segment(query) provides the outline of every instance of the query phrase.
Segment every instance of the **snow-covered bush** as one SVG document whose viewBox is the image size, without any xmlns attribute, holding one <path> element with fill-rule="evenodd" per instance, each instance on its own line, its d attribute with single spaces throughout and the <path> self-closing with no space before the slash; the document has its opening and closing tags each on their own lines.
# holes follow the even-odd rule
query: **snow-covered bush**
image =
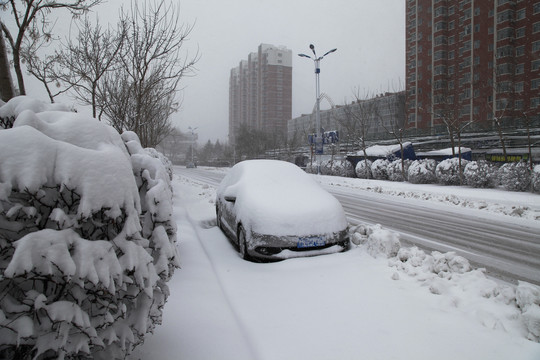
<svg viewBox="0 0 540 360">
<path fill-rule="evenodd" d="M 479 188 L 491 188 L 496 186 L 498 182 L 498 169 L 493 163 L 483 160 L 474 161 L 468 162 L 464 169 L 464 173 L 463 173 L 466 184 L 472 187 Z"/>
<path fill-rule="evenodd" d="M 500 167 L 498 174 L 501 186 L 510 191 L 527 191 L 530 189 L 531 181 L 531 174 L 529 168 L 528 163 L 524 162 L 518 162 L 516 163 L 507 163 Z"/>
<path fill-rule="evenodd" d="M 460 185 L 463 181 L 463 169 L 467 164 L 469 160 L 461 159 L 461 173 L 460 170 L 460 163 L 459 158 L 451 158 L 441 161 L 436 167 L 435 173 L 437 180 L 440 184 L 449 185 Z"/>
<path fill-rule="evenodd" d="M 387 159 L 377 159 L 372 163 L 371 168 L 372 175 L 374 179 L 379 180 L 388 180 L 388 167 L 390 163 Z"/>
<path fill-rule="evenodd" d="M 407 159 L 404 160 L 403 165 L 403 172 L 402 169 L 402 162 L 400 158 L 391 162 L 387 167 L 388 179 L 392 181 L 407 181 L 408 177 L 408 170 L 411 164 L 411 161 Z"/>
<path fill-rule="evenodd" d="M 154 148 L 145 148 L 146 153 L 151 157 L 159 159 L 166 170 L 169 176 L 170 180 L 174 179 L 173 178 L 173 165 L 171 161 L 164 155 L 160 152 L 158 151 Z"/>
<path fill-rule="evenodd" d="M 540 165 L 535 165 L 533 169 L 532 177 L 531 182 L 532 180 L 533 191 L 537 193 L 540 193 Z"/>
<path fill-rule="evenodd" d="M 370 179 L 372 178 L 371 169 L 372 162 L 371 161 L 366 159 L 361 159 L 357 164 L 355 168 L 355 173 L 358 178 L 366 179 Z"/>
<path fill-rule="evenodd" d="M 321 162 L 321 174 L 326 175 L 346 177 L 354 177 L 354 168 L 350 162 L 344 159 L 336 160 L 329 159 Z M 315 173 L 316 171 L 315 166 L 312 167 L 315 168 Z"/>
<path fill-rule="evenodd" d="M 27 98 L 16 98 L 0 108 L 0 116 L 11 113 L 16 118 L 12 128 L 0 131 L 0 358 L 35 359 L 58 358 L 83 358 L 106 359 L 123 358 L 159 321 L 168 293 L 166 282 L 178 265 L 175 244 L 176 229 L 171 219 L 171 196 L 169 178 L 160 161 L 146 154 L 134 153 L 136 140 L 131 139 L 129 154 L 121 137 L 113 128 L 87 116 L 63 111 L 52 111 Z M 32 105 L 24 109 L 23 100 Z"/>
<path fill-rule="evenodd" d="M 415 184 L 425 184 L 434 183 L 436 180 L 435 170 L 437 165 L 436 161 L 432 159 L 423 159 L 421 160 L 416 160 L 409 166 L 408 173 L 408 182 Z"/>
</svg>

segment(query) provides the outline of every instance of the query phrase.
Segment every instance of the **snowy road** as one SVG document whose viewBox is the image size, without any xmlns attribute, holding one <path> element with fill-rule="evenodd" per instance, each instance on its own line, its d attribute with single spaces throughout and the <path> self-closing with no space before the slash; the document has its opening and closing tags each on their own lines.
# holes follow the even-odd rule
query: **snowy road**
<svg viewBox="0 0 540 360">
<path fill-rule="evenodd" d="M 214 188 L 220 177 L 200 171 L 177 170 L 174 183 L 175 201 L 174 213 L 178 226 L 178 247 L 181 265 L 169 283 L 171 294 L 164 310 L 162 325 L 130 356 L 130 360 L 148 359 L 159 360 L 204 360 L 209 359 L 232 360 L 295 360 L 299 359 L 322 360 L 391 359 L 488 360 L 535 360 L 540 358 L 540 343 L 527 340 L 521 313 L 508 299 L 512 292 L 488 279 L 480 272 L 471 272 L 444 280 L 433 274 L 420 273 L 419 277 L 411 276 L 391 267 L 386 257 L 372 257 L 360 246 L 343 253 L 260 264 L 244 261 L 219 229 L 215 225 Z"/>
<path fill-rule="evenodd" d="M 523 280 L 540 285 L 540 221 L 520 221 L 523 219 L 443 204 L 435 204 L 420 200 L 396 197 L 375 192 L 359 191 L 354 188 L 323 184 L 342 204 L 351 223 L 380 224 L 387 228 L 400 233 L 400 239 L 405 244 L 416 245 L 424 249 L 445 252 L 454 251 L 468 259 L 476 265 L 487 269 L 489 273 L 509 281 Z M 178 166 L 176 170 L 181 175 L 214 187 L 219 184 L 225 173 L 200 169 L 186 169 Z"/>
</svg>

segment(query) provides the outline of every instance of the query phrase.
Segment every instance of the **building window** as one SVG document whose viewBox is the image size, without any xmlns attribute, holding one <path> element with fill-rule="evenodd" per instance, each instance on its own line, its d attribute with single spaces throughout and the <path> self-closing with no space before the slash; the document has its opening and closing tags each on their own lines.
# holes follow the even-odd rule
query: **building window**
<svg viewBox="0 0 540 360">
<path fill-rule="evenodd" d="M 440 21 L 436 23 L 435 24 L 435 31 L 444 30 L 448 29 L 447 28 L 447 22 L 445 21 Z"/>
<path fill-rule="evenodd" d="M 535 108 L 539 106 L 540 106 L 540 97 L 536 97 L 538 98 L 532 98 L 531 101 L 531 108 Z"/>
<path fill-rule="evenodd" d="M 516 30 L 516 38 L 520 38 L 525 36 L 525 27 L 523 27 Z"/>
<path fill-rule="evenodd" d="M 515 50 L 513 46 L 511 45 L 508 45 L 504 46 L 497 48 L 497 58 L 501 58 L 509 56 L 513 56 L 513 55 L 515 52 Z"/>
<path fill-rule="evenodd" d="M 540 60 L 533 60 L 531 64 L 531 71 L 535 71 L 540 69 Z"/>
<path fill-rule="evenodd" d="M 540 41 L 536 41 L 532 43 L 532 51 L 535 52 L 540 51 Z"/>
<path fill-rule="evenodd" d="M 510 9 L 503 11 L 497 15 L 497 23 L 502 23 L 506 21 L 510 21 L 513 20 L 514 16 L 514 10 Z"/>
<path fill-rule="evenodd" d="M 540 32 L 540 22 L 537 22 L 533 24 L 533 31 L 531 32 L 535 33 Z"/>
<path fill-rule="evenodd" d="M 519 93 L 523 92 L 524 88 L 524 82 L 517 82 L 519 83 L 515 83 L 515 87 L 514 88 L 515 92 Z"/>
<path fill-rule="evenodd" d="M 434 60 L 439 60 L 448 58 L 447 57 L 447 52 L 443 50 L 438 50 L 440 51 L 436 51 L 434 55 Z"/>
<path fill-rule="evenodd" d="M 516 47 L 516 57 L 523 56 L 525 53 L 525 46 L 518 46 L 520 47 Z"/>
<path fill-rule="evenodd" d="M 509 27 L 502 29 L 497 32 L 497 40 L 501 40 L 514 37 L 514 28 L 510 27 Z"/>
<path fill-rule="evenodd" d="M 533 7 L 533 14 L 535 14 L 540 13 L 540 2 L 538 2 L 534 4 Z"/>
<path fill-rule="evenodd" d="M 526 15 L 526 11 L 525 10 L 527 9 L 521 9 L 517 11 L 516 16 L 516 20 L 520 20 L 524 19 Z"/>
<path fill-rule="evenodd" d="M 523 100 L 516 100 L 514 103 L 514 109 L 517 110 L 523 110 Z"/>
<path fill-rule="evenodd" d="M 523 63 L 516 65 L 516 69 L 515 71 L 516 75 L 523 74 L 524 72 L 524 65 Z"/>
<path fill-rule="evenodd" d="M 531 80 L 531 90 L 535 90 L 539 88 L 540 88 L 540 78 L 535 79 Z"/>
</svg>

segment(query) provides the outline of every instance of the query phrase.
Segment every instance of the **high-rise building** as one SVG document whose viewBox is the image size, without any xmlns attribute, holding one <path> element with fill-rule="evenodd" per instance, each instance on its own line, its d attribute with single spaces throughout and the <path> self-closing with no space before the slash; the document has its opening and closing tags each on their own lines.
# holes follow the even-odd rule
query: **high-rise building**
<svg viewBox="0 0 540 360">
<path fill-rule="evenodd" d="M 231 69 L 229 87 L 229 143 L 234 144 L 238 130 L 242 124 L 254 129 L 266 132 L 270 135 L 285 136 L 287 129 L 287 122 L 292 116 L 292 51 L 286 48 L 267 44 L 260 44 L 257 52 L 250 53 L 247 60 L 240 61 L 239 66 Z"/>
<path fill-rule="evenodd" d="M 524 116 L 537 116 L 540 108 L 540 0 L 407 0 L 406 25 L 406 61 L 407 119 L 408 127 L 436 132 L 445 119 L 458 120 L 462 124 L 470 123 L 473 128 L 492 128 L 494 118 L 501 119 L 506 125 L 518 127 Z"/>
</svg>

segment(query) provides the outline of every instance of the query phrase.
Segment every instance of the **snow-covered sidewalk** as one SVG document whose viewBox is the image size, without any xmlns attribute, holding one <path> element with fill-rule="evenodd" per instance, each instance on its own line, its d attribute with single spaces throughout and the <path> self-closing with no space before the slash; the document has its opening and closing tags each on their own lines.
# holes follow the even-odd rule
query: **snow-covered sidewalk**
<svg viewBox="0 0 540 360">
<path fill-rule="evenodd" d="M 445 283 L 425 274 L 411 274 L 412 269 L 420 273 L 424 268 L 399 267 L 394 260 L 371 256 L 363 245 L 344 253 L 261 264 L 243 261 L 221 232 L 214 225 L 214 203 L 215 189 L 175 176 L 175 214 L 178 224 L 179 250 L 182 268 L 177 271 L 170 283 L 171 295 L 165 307 L 162 324 L 133 355 L 132 359 L 315 359 L 540 359 L 540 344 L 525 339 L 527 332 L 515 304 L 504 303 L 512 296 L 487 296 L 484 292 L 487 280 L 477 273 Z"/>
</svg>

